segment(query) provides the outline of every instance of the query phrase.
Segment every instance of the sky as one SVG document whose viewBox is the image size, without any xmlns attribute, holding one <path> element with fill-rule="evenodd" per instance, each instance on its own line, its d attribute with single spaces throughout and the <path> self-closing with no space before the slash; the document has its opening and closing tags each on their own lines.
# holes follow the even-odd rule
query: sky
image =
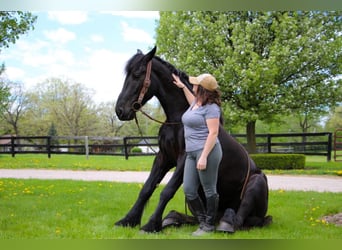
<svg viewBox="0 0 342 250">
<path fill-rule="evenodd" d="M 58 77 L 64 79 L 69 79 L 73 82 L 81 83 L 87 88 L 92 89 L 95 93 L 92 100 L 96 103 L 115 101 L 120 93 L 124 79 L 124 68 L 127 60 L 135 54 L 139 48 L 145 54 L 155 45 L 155 27 L 160 14 L 156 11 L 115 11 L 109 12 L 91 11 L 87 12 L 67 11 L 47 12 L 31 12 L 38 17 L 33 29 L 26 34 L 21 35 L 15 44 L 10 44 L 10 48 L 4 48 L 0 53 L 0 63 L 5 63 L 6 70 L 5 74 L 9 80 L 23 83 L 25 90 L 32 90 L 36 84 L 52 77 Z"/>
</svg>

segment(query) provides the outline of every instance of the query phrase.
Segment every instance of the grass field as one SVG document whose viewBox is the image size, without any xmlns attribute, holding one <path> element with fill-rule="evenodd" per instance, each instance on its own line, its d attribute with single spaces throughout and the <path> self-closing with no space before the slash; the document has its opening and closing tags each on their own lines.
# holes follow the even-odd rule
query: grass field
<svg viewBox="0 0 342 250">
<path fill-rule="evenodd" d="M 153 162 L 154 156 L 131 157 L 127 160 L 122 156 L 91 156 L 87 159 L 84 155 L 52 155 L 50 159 L 46 155 L 38 154 L 23 154 L 13 157 L 10 155 L 0 155 L 0 168 L 17 169 L 22 168 L 45 169 L 61 169 L 84 170 L 104 170 L 127 171 L 150 171 Z M 316 175 L 342 175 L 342 162 L 327 162 L 325 156 L 307 156 L 305 169 L 299 170 L 265 170 L 265 173 L 280 174 L 293 174 Z"/>
<path fill-rule="evenodd" d="M 179 228 L 169 228 L 160 233 L 152 234 L 144 234 L 140 232 L 138 227 L 134 228 L 113 227 L 114 222 L 122 218 L 133 204 L 142 186 L 143 185 L 134 183 L 129 184 L 105 182 L 100 182 L 33 180 L 0 179 L 0 239 L 193 239 L 191 232 L 195 230 L 197 226 L 186 226 Z M 270 192 L 269 205 L 269 214 L 273 216 L 273 224 L 265 228 L 246 231 L 239 231 L 232 235 L 217 233 L 204 237 L 211 239 L 341 239 L 341 228 L 327 223 L 320 218 L 324 215 L 341 212 L 342 204 L 342 194 L 334 193 L 296 192 L 279 190 Z M 184 212 L 184 197 L 181 189 L 177 193 L 169 203 L 164 213 L 166 213 L 173 209 Z M 146 208 L 142 220 L 144 224 L 155 209 L 162 186 L 157 189 Z"/>
</svg>

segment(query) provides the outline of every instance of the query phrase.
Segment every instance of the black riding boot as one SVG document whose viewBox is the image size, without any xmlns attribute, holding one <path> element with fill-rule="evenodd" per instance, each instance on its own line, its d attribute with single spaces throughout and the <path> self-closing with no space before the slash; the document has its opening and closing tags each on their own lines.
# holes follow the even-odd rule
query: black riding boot
<svg viewBox="0 0 342 250">
<path fill-rule="evenodd" d="M 205 213 L 206 215 L 205 210 L 202 200 L 198 197 L 196 199 L 192 200 L 187 199 L 188 206 L 193 215 L 195 216 L 199 223 L 199 224 L 204 223 L 206 218 Z"/>
<path fill-rule="evenodd" d="M 218 207 L 219 202 L 219 198 L 218 194 L 216 194 L 206 199 L 207 203 L 207 209 L 204 222 L 200 224 L 200 228 L 192 234 L 194 235 L 192 236 L 200 236 L 209 232 L 213 232 L 215 229 L 215 223 Z"/>
</svg>

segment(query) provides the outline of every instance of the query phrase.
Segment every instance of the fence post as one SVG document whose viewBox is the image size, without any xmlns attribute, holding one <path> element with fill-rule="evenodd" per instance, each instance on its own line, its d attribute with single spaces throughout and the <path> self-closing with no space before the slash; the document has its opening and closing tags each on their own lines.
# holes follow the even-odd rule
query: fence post
<svg viewBox="0 0 342 250">
<path fill-rule="evenodd" d="M 88 136 L 85 136 L 85 150 L 87 160 L 89 157 L 89 149 L 88 140 Z"/>
<path fill-rule="evenodd" d="M 50 160 L 51 156 L 51 136 L 48 136 L 47 139 L 47 149 L 48 157 Z"/>
<path fill-rule="evenodd" d="M 327 160 L 328 162 L 331 161 L 332 145 L 332 133 L 328 133 L 328 138 L 327 153 Z"/>
<path fill-rule="evenodd" d="M 11 135 L 11 151 L 12 157 L 15 157 L 15 147 L 14 140 L 15 140 L 13 135 L 12 137 Z"/>
<path fill-rule="evenodd" d="M 268 153 L 272 153 L 271 148 L 271 134 L 267 134 L 267 147 Z"/>
<path fill-rule="evenodd" d="M 123 139 L 124 145 L 124 149 L 125 159 L 128 160 L 129 154 L 128 155 L 127 141 L 127 137 L 124 137 Z"/>
</svg>

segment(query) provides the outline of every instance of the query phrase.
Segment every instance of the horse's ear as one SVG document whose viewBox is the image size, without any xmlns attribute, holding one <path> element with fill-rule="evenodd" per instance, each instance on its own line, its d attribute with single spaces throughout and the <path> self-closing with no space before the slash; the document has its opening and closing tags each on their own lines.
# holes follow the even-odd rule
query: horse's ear
<svg viewBox="0 0 342 250">
<path fill-rule="evenodd" d="M 139 49 L 137 49 L 137 54 L 143 54 L 141 50 Z"/>
<path fill-rule="evenodd" d="M 156 52 L 157 48 L 156 45 L 152 50 L 145 55 L 146 62 L 147 61 L 153 60 L 152 59 L 154 56 Z"/>
</svg>

